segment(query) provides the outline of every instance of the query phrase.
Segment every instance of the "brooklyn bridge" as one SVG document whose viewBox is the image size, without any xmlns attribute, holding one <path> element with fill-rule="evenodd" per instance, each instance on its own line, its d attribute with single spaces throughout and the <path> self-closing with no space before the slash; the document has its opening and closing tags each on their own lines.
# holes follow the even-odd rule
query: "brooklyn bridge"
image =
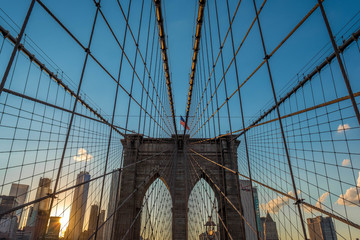
<svg viewBox="0 0 360 240">
<path fill-rule="evenodd" d="M 327 0 L 292 1 L 270 0 L 202 0 L 191 1 L 141 0 L 13 0 L 0 3 L 0 239 L 45 240 L 67 239 L 72 240 L 198 240 L 277 240 L 281 239 L 328 240 L 360 240 L 360 47 L 358 42 L 360 34 L 360 2 L 356 0 L 343 1 Z"/>
</svg>

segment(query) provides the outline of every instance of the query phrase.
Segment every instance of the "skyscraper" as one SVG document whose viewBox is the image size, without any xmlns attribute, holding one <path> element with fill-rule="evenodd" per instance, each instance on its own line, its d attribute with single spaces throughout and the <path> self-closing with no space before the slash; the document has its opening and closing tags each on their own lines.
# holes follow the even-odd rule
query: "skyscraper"
<svg viewBox="0 0 360 240">
<path fill-rule="evenodd" d="M 240 180 L 240 190 L 241 202 L 242 204 L 244 217 L 247 221 L 252 227 L 254 229 L 256 229 L 256 223 L 258 226 L 259 232 L 261 232 L 260 219 L 259 205 L 258 201 L 257 188 L 253 186 L 253 196 L 251 196 L 251 182 L 248 180 Z M 250 228 L 248 224 L 245 224 L 245 231 L 246 239 L 249 240 L 256 240 L 258 239 L 256 235 L 252 229 Z M 254 202 L 255 204 L 255 210 L 256 216 L 254 213 Z"/>
<path fill-rule="evenodd" d="M 95 204 L 91 206 L 91 207 L 89 219 L 88 230 L 83 232 L 83 238 L 87 239 L 95 239 L 95 235 L 91 238 L 90 237 L 97 229 L 97 222 L 99 227 L 103 224 L 105 215 L 105 210 L 101 210 L 100 215 L 99 212 L 99 206 Z M 96 239 L 98 240 L 102 240 L 103 238 L 104 227 L 100 228 L 102 229 L 99 229 L 96 235 Z M 99 216 L 99 224 L 97 221 Z"/>
<path fill-rule="evenodd" d="M 262 227 L 263 232 L 264 240 L 279 240 L 276 226 L 276 222 L 272 219 L 269 213 L 267 213 L 266 217 L 261 217 L 260 219 Z"/>
<path fill-rule="evenodd" d="M 22 184 L 18 184 L 12 183 L 10 191 L 9 196 L 15 196 L 17 199 L 18 206 L 24 204 L 26 200 L 29 187 L 29 185 Z M 25 209 L 20 209 L 16 211 L 16 214 L 18 218 L 18 227 L 21 229 L 23 227 L 24 223 L 24 217 L 23 210 Z"/>
<path fill-rule="evenodd" d="M 121 185 L 121 183 L 119 183 L 119 175 L 120 175 L 119 171 L 116 171 L 112 173 L 111 187 L 109 197 L 107 213 L 107 218 L 105 219 L 109 218 L 108 222 L 106 222 L 104 235 L 104 239 L 110 239 L 111 237 L 112 231 L 112 227 L 114 220 L 114 215 L 113 214 L 116 207 L 116 194 L 118 193 L 118 189 Z M 110 216 L 112 215 L 112 217 L 110 218 Z"/>
<path fill-rule="evenodd" d="M 72 206 L 70 214 L 69 224 L 66 232 L 65 237 L 70 240 L 75 240 L 79 239 L 83 228 L 83 224 L 85 213 L 86 207 L 89 188 L 89 183 L 85 183 L 76 188 L 75 189 L 73 197 Z M 90 175 L 88 172 L 82 171 L 77 176 L 76 184 L 80 184 L 90 180 Z"/>
<path fill-rule="evenodd" d="M 309 218 L 307 219 L 309 235 L 310 235 L 310 240 L 337 240 L 337 237 L 333 222 L 331 217 L 326 217 L 318 216 L 314 218 Z"/>
<path fill-rule="evenodd" d="M 38 239 L 43 236 L 45 235 L 48 221 L 48 217 L 50 209 L 50 202 L 51 198 L 48 198 L 34 204 L 31 211 L 30 210 L 27 223 L 27 227 L 31 229 L 32 234 L 31 239 Z M 36 199 L 37 199 L 47 196 L 52 193 L 52 191 L 50 187 L 51 185 L 51 179 L 47 178 L 40 178 L 39 185 L 37 191 L 35 200 Z"/>
</svg>

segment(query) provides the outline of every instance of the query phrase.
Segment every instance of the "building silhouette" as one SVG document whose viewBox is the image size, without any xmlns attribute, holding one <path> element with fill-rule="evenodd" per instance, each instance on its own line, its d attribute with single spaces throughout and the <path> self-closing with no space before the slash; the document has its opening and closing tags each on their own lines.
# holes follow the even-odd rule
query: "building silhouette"
<svg viewBox="0 0 360 240">
<path fill-rule="evenodd" d="M 12 183 L 10 191 L 9 196 L 13 196 L 16 197 L 18 205 L 21 205 L 25 203 L 26 201 L 29 188 L 29 185 L 22 184 L 18 184 Z M 24 210 L 23 208 L 16 211 L 16 215 L 18 219 L 17 222 L 18 222 L 18 226 L 20 229 L 25 225 L 24 220 L 25 222 Z"/>
<path fill-rule="evenodd" d="M 17 228 L 18 226 L 17 221 L 17 217 L 15 212 L 12 212 L 0 218 L 0 239 L 15 239 Z M 13 196 L 0 196 L 0 212 L 4 212 L 9 210 L 17 206 L 18 206 L 17 198 Z"/>
<path fill-rule="evenodd" d="M 98 225 L 100 229 L 98 230 L 97 239 L 97 240 L 101 240 L 105 239 L 104 236 L 105 229 L 105 225 L 100 228 L 100 226 L 104 223 L 105 219 L 105 210 L 101 210 L 99 217 L 99 225 Z"/>
<path fill-rule="evenodd" d="M 113 223 L 115 218 L 113 214 L 115 210 L 116 204 L 116 194 L 121 191 L 117 191 L 121 184 L 120 172 L 116 171 L 112 173 L 112 175 L 111 186 L 109 196 L 108 206 L 107 211 L 107 215 L 106 219 L 110 218 L 106 223 L 104 227 L 105 228 L 104 233 L 104 239 L 111 239 L 112 229 Z"/>
<path fill-rule="evenodd" d="M 83 239 L 95 239 L 95 234 L 94 236 L 90 238 L 91 235 L 94 234 L 97 228 L 97 224 L 98 218 L 99 216 L 99 220 L 98 227 L 99 227 L 104 223 L 105 211 L 106 210 L 101 210 L 100 215 L 99 212 L 99 206 L 96 204 L 95 204 L 91 206 L 89 220 L 88 229 L 86 230 L 82 233 L 80 238 Z M 105 239 L 103 237 L 104 230 L 104 226 L 100 229 L 99 229 L 96 235 L 96 239 L 99 240 Z"/>
<path fill-rule="evenodd" d="M 278 234 L 277 232 L 276 223 L 271 217 L 269 213 L 267 213 L 266 217 L 262 217 L 260 218 L 263 234 L 261 234 L 261 238 L 263 235 L 263 239 L 266 240 L 279 240 Z"/>
<path fill-rule="evenodd" d="M 253 186 L 253 198 L 251 195 L 251 182 L 248 180 L 239 180 L 240 184 L 240 193 L 243 212 L 243 214 L 248 223 L 252 226 L 253 229 L 256 229 L 256 223 L 258 226 L 259 232 L 261 232 L 260 219 L 259 204 L 257 192 L 257 188 Z M 252 229 L 247 225 L 249 224 L 245 224 L 245 231 L 246 239 L 249 240 L 256 240 L 258 239 L 256 235 Z M 255 204 L 255 214 L 254 211 L 254 205 L 252 204 Z"/>
<path fill-rule="evenodd" d="M 331 217 L 326 217 L 318 216 L 314 218 L 309 218 L 307 219 L 308 229 L 310 237 L 310 240 L 337 240 L 337 237 L 333 222 Z"/>
<path fill-rule="evenodd" d="M 99 206 L 95 204 L 91 206 L 89 221 L 88 230 L 89 238 L 91 234 L 92 234 L 96 231 L 97 219 L 98 214 L 99 210 Z M 93 237 L 92 239 L 94 239 Z"/>
<path fill-rule="evenodd" d="M 89 182 L 83 184 L 76 188 L 75 187 L 70 215 L 69 224 L 65 236 L 66 239 L 76 240 L 79 239 L 83 229 L 83 225 L 86 208 L 88 194 L 89 188 Z M 80 184 L 90 180 L 90 174 L 85 171 L 81 171 L 77 176 L 76 185 Z"/>
<path fill-rule="evenodd" d="M 39 238 L 45 236 L 48 222 L 48 217 L 50 209 L 50 198 L 48 198 L 34 204 L 30 209 L 27 221 L 26 227 L 26 231 L 31 233 L 30 239 L 34 240 Z M 40 178 L 39 184 L 37 190 L 35 199 L 38 199 L 47 196 L 52 193 L 51 186 L 51 179 L 47 178 Z"/>
</svg>

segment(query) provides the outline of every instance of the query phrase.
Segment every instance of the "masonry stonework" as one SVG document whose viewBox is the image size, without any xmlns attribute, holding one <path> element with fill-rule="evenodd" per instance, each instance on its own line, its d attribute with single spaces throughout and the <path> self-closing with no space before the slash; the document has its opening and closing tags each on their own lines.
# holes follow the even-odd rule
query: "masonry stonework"
<svg viewBox="0 0 360 240">
<path fill-rule="evenodd" d="M 174 135 L 172 138 L 160 139 L 145 138 L 141 135 L 134 134 L 126 136 L 122 141 L 124 152 L 124 167 L 121 178 L 120 195 L 117 205 L 118 209 L 115 215 L 115 225 L 112 239 L 121 239 L 134 240 L 140 239 L 141 226 L 141 207 L 145 193 L 154 180 L 161 178 L 169 190 L 172 200 L 172 218 L 172 240 L 187 240 L 188 218 L 188 198 L 199 177 L 204 178 L 214 190 L 218 203 L 219 214 L 232 238 L 239 240 L 245 239 L 244 223 L 239 214 L 229 202 L 229 201 L 242 213 L 238 176 L 215 164 L 220 164 L 234 170 L 238 170 L 237 159 L 237 148 L 240 142 L 231 136 L 215 140 L 201 141 L 204 139 L 194 139 L 179 134 L 177 140 Z M 225 228 L 219 223 L 221 239 L 229 239 Z M 193 152 L 199 153 L 209 159 L 208 161 Z"/>
</svg>

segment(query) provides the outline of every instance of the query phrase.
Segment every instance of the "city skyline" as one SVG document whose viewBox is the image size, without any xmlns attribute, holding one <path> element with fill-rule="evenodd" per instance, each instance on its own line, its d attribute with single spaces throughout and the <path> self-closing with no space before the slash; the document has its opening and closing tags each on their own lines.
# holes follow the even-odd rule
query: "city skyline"
<svg viewBox="0 0 360 240">
<path fill-rule="evenodd" d="M 206 232 L 205 224 L 210 216 L 221 237 L 257 239 L 256 234 L 273 239 L 315 239 L 326 231 L 335 239 L 356 239 L 360 234 L 360 80 L 360 4 L 359 0 L 339 1 L 215 0 L 181 1 L 117 1 L 81 0 L 77 1 L 13 0 L 0 4 L 0 207 L 0 237 L 34 240 L 44 237 L 55 238 L 86 239 L 96 231 L 99 240 L 121 235 L 126 240 L 134 238 L 180 238 L 181 234 L 192 240 Z M 97 232 L 99 224 L 104 226 Z"/>
</svg>

